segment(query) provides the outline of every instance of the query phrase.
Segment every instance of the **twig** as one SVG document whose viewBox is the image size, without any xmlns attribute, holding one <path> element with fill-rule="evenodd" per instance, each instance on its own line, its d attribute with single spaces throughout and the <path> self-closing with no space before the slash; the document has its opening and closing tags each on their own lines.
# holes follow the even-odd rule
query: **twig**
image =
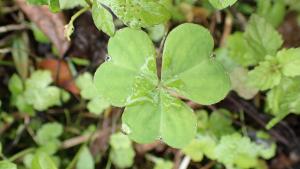
<svg viewBox="0 0 300 169">
<path fill-rule="evenodd" d="M 29 28 L 25 25 L 21 24 L 12 24 L 10 25 L 1 26 L 0 29 L 0 33 L 4 33 L 8 32 L 13 31 L 23 30 Z"/>
<path fill-rule="evenodd" d="M 192 159 L 188 156 L 185 156 L 181 162 L 181 163 L 179 167 L 179 169 L 187 169 L 189 164 L 191 160 Z"/>
<path fill-rule="evenodd" d="M 226 41 L 232 30 L 232 25 L 233 21 L 232 17 L 230 13 L 227 13 L 226 17 L 225 22 L 223 33 L 220 41 L 220 46 L 223 47 L 225 45 Z"/>
<path fill-rule="evenodd" d="M 209 169 L 213 167 L 216 163 L 216 161 L 210 161 L 209 163 L 199 169 Z"/>
</svg>

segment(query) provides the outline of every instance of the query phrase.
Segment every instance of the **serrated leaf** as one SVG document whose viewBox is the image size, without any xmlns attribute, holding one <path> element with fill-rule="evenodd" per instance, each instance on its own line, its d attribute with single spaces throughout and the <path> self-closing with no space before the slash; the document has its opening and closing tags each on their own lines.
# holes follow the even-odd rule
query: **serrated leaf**
<svg viewBox="0 0 300 169">
<path fill-rule="evenodd" d="M 216 148 L 215 153 L 216 151 L 216 156 L 218 161 L 223 163 L 224 165 L 228 167 L 232 167 L 236 166 L 239 168 L 248 168 L 255 167 L 257 164 L 258 153 L 259 153 L 255 144 L 251 142 L 249 138 L 247 137 L 243 137 L 238 134 L 233 134 L 231 135 L 223 136 L 220 141 L 219 145 Z"/>
<path fill-rule="evenodd" d="M 286 6 L 284 0 L 275 0 L 277 1 L 271 0 L 257 0 L 257 9 L 256 13 L 260 16 L 264 17 L 265 19 L 275 27 L 278 27 L 280 23 L 282 23 L 283 20 L 285 15 L 286 10 Z"/>
<path fill-rule="evenodd" d="M 8 161 L 0 161 L 0 168 L 3 169 L 17 169 L 17 166 L 15 164 Z"/>
<path fill-rule="evenodd" d="M 280 71 L 279 65 L 277 60 L 271 56 L 268 56 L 266 60 L 262 62 L 253 70 L 249 72 L 248 77 L 248 83 L 252 86 L 257 88 L 261 90 L 265 90 L 270 89 L 274 87 L 280 83 L 282 76 L 281 72 Z"/>
<path fill-rule="evenodd" d="M 35 155 L 32 161 L 32 169 L 57 169 L 56 165 L 54 163 L 50 157 L 45 153 L 40 151 L 38 151 Z"/>
<path fill-rule="evenodd" d="M 278 52 L 276 57 L 277 57 L 279 63 L 283 74 L 284 75 L 288 77 L 292 77 L 299 76 L 300 74 L 300 66 L 299 68 L 300 62 L 300 48 L 292 48 L 288 49 L 284 49 Z"/>
<path fill-rule="evenodd" d="M 223 9 L 229 6 L 232 6 L 235 2 L 236 4 L 237 0 L 209 0 L 209 1 L 215 8 L 219 9 Z"/>
<path fill-rule="evenodd" d="M 190 156 L 193 161 L 199 162 L 203 160 L 204 155 L 210 158 L 211 159 L 215 159 L 215 155 L 214 151 L 217 144 L 216 140 L 211 137 L 208 135 L 198 135 L 196 139 L 195 139 L 181 151 L 187 155 Z"/>
<path fill-rule="evenodd" d="M 94 161 L 93 157 L 90 151 L 87 146 L 85 146 L 81 148 L 77 163 L 76 164 L 76 169 L 93 169 L 95 168 Z"/>
<path fill-rule="evenodd" d="M 198 25 L 187 23 L 189 24 L 183 24 L 177 27 L 169 33 L 165 43 L 163 55 L 162 72 L 162 81 L 164 85 L 174 90 L 179 94 L 199 103 L 207 105 L 215 103 L 223 99 L 227 94 L 230 89 L 230 80 L 222 65 L 212 57 L 213 41 L 211 34 L 203 27 Z"/>
<path fill-rule="evenodd" d="M 258 57 L 259 57 L 262 61 L 265 56 L 270 55 L 274 56 L 279 48 L 282 46 L 283 42 L 281 35 L 274 29 L 272 25 L 268 23 L 265 19 L 258 16 L 254 14 L 255 15 L 252 15 L 246 28 L 245 33 L 244 35 L 249 45 Z"/>
<path fill-rule="evenodd" d="M 102 0 L 101 2 L 112 10 L 116 16 L 120 19 L 127 25 L 134 28 L 145 27 L 153 26 L 158 24 L 166 22 L 170 17 L 169 11 L 161 4 L 160 3 L 156 1 L 142 0 L 138 1 L 116 0 Z"/>
<path fill-rule="evenodd" d="M 93 1 L 92 12 L 92 17 L 95 24 L 99 31 L 100 30 L 101 30 L 110 36 L 113 36 L 115 32 L 115 28 L 113 20 L 113 17 L 111 13 L 101 5 L 101 0 L 95 0 Z"/>
<path fill-rule="evenodd" d="M 224 135 L 228 135 L 233 133 L 235 131 L 233 127 L 232 126 L 232 122 L 230 112 L 224 109 L 220 109 L 215 111 L 210 115 L 208 122 L 208 130 L 214 134 L 218 138 Z"/>
<path fill-rule="evenodd" d="M 273 119 L 267 126 L 267 128 L 271 128 L 272 127 L 290 113 L 292 113 L 299 114 L 300 112 L 300 81 L 299 77 L 298 77 L 291 79 L 287 78 L 283 79 L 281 84 L 273 89 L 267 93 L 267 103 L 268 107 L 271 112 L 275 117 Z"/>
<path fill-rule="evenodd" d="M 245 67 L 257 64 L 262 58 L 260 58 L 258 54 L 257 56 L 254 51 L 250 48 L 248 44 L 247 39 L 244 38 L 244 34 L 240 32 L 237 32 L 229 36 L 227 44 L 227 46 L 229 50 L 229 56 L 237 63 Z"/>
</svg>

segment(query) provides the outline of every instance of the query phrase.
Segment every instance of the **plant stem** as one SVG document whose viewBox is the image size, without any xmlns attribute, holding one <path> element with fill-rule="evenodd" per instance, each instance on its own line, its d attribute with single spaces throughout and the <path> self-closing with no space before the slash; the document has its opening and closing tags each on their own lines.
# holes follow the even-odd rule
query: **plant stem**
<svg viewBox="0 0 300 169">
<path fill-rule="evenodd" d="M 81 15 L 85 12 L 89 10 L 90 9 L 89 5 L 88 7 L 85 7 L 78 11 L 71 17 L 70 22 L 70 23 L 74 24 L 72 23 Z"/>
<path fill-rule="evenodd" d="M 11 161 L 12 162 L 29 153 L 33 152 L 35 149 L 36 148 L 30 148 L 23 150 L 19 152 L 13 156 L 8 159 L 8 161 Z"/>
</svg>

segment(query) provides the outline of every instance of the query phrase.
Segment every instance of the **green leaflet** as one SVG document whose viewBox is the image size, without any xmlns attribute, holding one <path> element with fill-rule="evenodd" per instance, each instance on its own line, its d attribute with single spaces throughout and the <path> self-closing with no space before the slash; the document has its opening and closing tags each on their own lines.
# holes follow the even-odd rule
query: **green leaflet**
<svg viewBox="0 0 300 169">
<path fill-rule="evenodd" d="M 283 20 L 285 15 L 286 9 L 285 1 L 283 0 L 257 0 L 257 9 L 256 13 L 260 16 L 264 17 L 265 19 L 275 27 L 278 27 L 279 25 Z"/>
<path fill-rule="evenodd" d="M 288 76 L 286 77 L 290 77 L 299 76 L 300 74 L 300 66 L 299 68 L 300 62 L 300 48 L 291 48 L 289 49 L 284 49 L 278 52 L 276 57 L 277 57 L 279 64 L 280 64 L 283 75 Z"/>
<path fill-rule="evenodd" d="M 193 24 L 184 24 L 174 29 L 169 35 L 166 40 L 163 56 L 162 65 L 161 81 L 158 79 L 157 74 L 155 58 L 155 50 L 152 43 L 147 34 L 142 31 L 126 28 L 118 31 L 114 37 L 110 39 L 108 46 L 108 52 L 111 58 L 109 61 L 100 66 L 96 72 L 94 81 L 98 90 L 112 105 L 121 107 L 127 106 L 122 117 L 123 123 L 130 138 L 138 142 L 144 143 L 148 143 L 157 139 L 161 139 L 171 146 L 180 148 L 187 144 L 195 135 L 196 129 L 196 119 L 191 109 L 181 101 L 171 95 L 175 92 L 201 104 L 212 104 L 222 100 L 230 89 L 230 81 L 221 64 L 210 57 L 213 46 L 212 38 L 209 32 L 203 27 Z M 199 43 L 203 44 L 199 46 L 194 45 Z M 180 49 L 177 47 L 180 42 Z"/>
<path fill-rule="evenodd" d="M 35 155 L 32 161 L 32 169 L 57 169 L 57 168 L 51 158 L 46 153 L 39 151 L 35 154 Z"/>
<path fill-rule="evenodd" d="M 283 77 L 292 77 L 299 76 L 300 74 L 300 70 L 299 66 L 300 62 L 300 48 L 292 48 L 290 49 L 284 49 L 278 52 L 276 56 L 275 57 L 269 56 L 267 56 L 265 61 L 261 62 L 260 63 L 255 69 L 249 72 L 249 78 L 248 80 L 251 85 L 256 87 L 262 90 L 265 90 L 273 88 L 273 87 L 278 85 Z"/>
<path fill-rule="evenodd" d="M 223 99 L 227 94 L 230 89 L 230 80 L 221 64 L 213 58 L 212 59 L 213 40 L 208 30 L 200 26 L 192 24 L 182 24 L 169 33 L 165 43 L 163 55 L 162 72 L 162 80 L 163 84 L 181 95 L 199 103 L 207 105 L 215 103 Z M 197 44 L 202 44 L 198 46 L 194 46 Z"/>
<path fill-rule="evenodd" d="M 298 77 L 292 79 L 288 78 L 285 78 L 280 85 L 274 88 L 270 91 L 267 94 L 267 102 L 268 108 L 275 117 L 268 123 L 267 128 L 271 128 L 272 127 L 290 113 L 294 113 L 299 114 L 300 112 L 300 78 Z"/>
<path fill-rule="evenodd" d="M 252 15 L 247 26 L 245 33 L 245 37 L 249 45 L 255 53 L 257 55 L 263 58 L 268 55 L 275 55 L 278 49 L 282 46 L 283 42 L 281 35 L 264 19 L 256 15 Z"/>
<path fill-rule="evenodd" d="M 232 6 L 235 2 L 236 4 L 237 0 L 209 0 L 209 1 L 215 8 L 219 9 L 223 9 L 229 6 Z"/>
<path fill-rule="evenodd" d="M 73 1 L 67 0 L 59 0 L 60 4 L 60 8 L 63 9 L 69 9 L 73 8 L 77 6 L 85 6 L 87 5 L 85 1 L 86 0 L 71 0 Z"/>
<path fill-rule="evenodd" d="M 147 100 L 127 106 L 122 117 L 123 122 L 132 130 L 128 134 L 132 139 L 140 143 L 148 143 L 152 142 L 157 139 L 161 139 L 165 142 L 171 146 L 176 147 L 182 147 L 186 144 L 193 139 L 196 133 L 196 119 L 191 109 L 181 101 L 178 99 L 173 97 L 163 90 L 158 90 L 150 93 L 149 100 Z"/>
<path fill-rule="evenodd" d="M 8 161 L 0 161 L 0 168 L 3 169 L 17 169 L 17 166 L 14 164 Z"/>
<path fill-rule="evenodd" d="M 119 132 L 114 134 L 110 137 L 110 144 L 111 148 L 110 155 L 110 159 L 111 159 L 113 164 L 117 166 L 119 168 L 126 168 L 131 167 L 134 161 L 134 159 L 135 153 L 130 140 L 127 136 Z"/>
<path fill-rule="evenodd" d="M 55 86 L 50 86 L 53 80 L 52 81 L 51 73 L 48 71 L 36 70 L 38 71 L 33 72 L 30 78 L 26 79 L 24 87 L 23 88 L 23 83 L 20 78 L 16 75 L 12 76 L 9 82 L 9 87 L 10 91 L 13 95 L 12 100 L 12 104 L 16 106 L 21 112 L 25 112 L 31 115 L 34 113 L 33 107 L 35 110 L 42 111 L 52 106 L 61 105 L 61 101 L 65 102 L 70 98 L 69 93 Z"/>
<path fill-rule="evenodd" d="M 120 0 L 102 0 L 101 3 L 102 3 L 111 9 L 118 18 L 122 20 L 125 24 L 131 27 L 137 28 L 142 27 L 147 27 L 152 26 L 165 22 L 170 18 L 170 14 L 168 10 L 159 2 L 155 1 L 143 0 L 136 1 Z"/>
<path fill-rule="evenodd" d="M 110 106 L 109 102 L 104 99 L 100 94 L 98 94 L 97 90 L 94 85 L 93 82 L 93 78 L 91 74 L 86 72 L 78 77 L 76 80 L 76 84 L 80 89 L 80 95 L 85 99 L 89 100 L 87 107 L 90 112 L 95 114 L 97 115 L 101 114 L 104 110 Z"/>
<path fill-rule="evenodd" d="M 244 67 L 253 66 L 264 60 L 267 55 L 274 56 L 279 48 L 282 46 L 283 42 L 281 35 L 274 29 L 272 25 L 268 23 L 265 19 L 258 16 L 254 14 L 251 17 L 244 33 L 237 32 L 229 37 L 227 46 L 229 50 L 229 55 L 233 60 L 239 64 Z"/>
<path fill-rule="evenodd" d="M 281 72 L 280 71 L 279 65 L 277 60 L 271 56 L 267 56 L 266 60 L 262 62 L 253 70 L 249 72 L 248 77 L 248 81 L 250 85 L 256 87 L 261 90 L 266 90 L 272 88 L 280 83 L 282 76 Z"/>
<path fill-rule="evenodd" d="M 254 65 L 260 61 L 261 59 L 258 54 L 257 56 L 254 51 L 250 48 L 247 41 L 244 37 L 244 34 L 240 32 L 237 32 L 229 36 L 227 44 L 227 46 L 229 50 L 229 54 L 232 59 L 237 63 L 238 63 L 242 66 L 246 67 L 249 65 Z"/>
<path fill-rule="evenodd" d="M 39 5 L 49 5 L 50 10 L 53 12 L 58 12 L 60 9 L 60 0 L 27 0 L 30 4 Z"/>
<path fill-rule="evenodd" d="M 94 169 L 95 167 L 94 160 L 92 155 L 88 147 L 87 146 L 83 146 L 80 150 L 80 152 L 77 163 L 76 164 L 76 169 Z"/>
<path fill-rule="evenodd" d="M 93 1 L 92 10 L 92 16 L 95 24 L 98 29 L 101 30 L 110 36 L 113 36 L 115 32 L 115 27 L 113 21 L 113 17 L 111 13 L 101 5 L 100 0 L 95 0 Z"/>
</svg>

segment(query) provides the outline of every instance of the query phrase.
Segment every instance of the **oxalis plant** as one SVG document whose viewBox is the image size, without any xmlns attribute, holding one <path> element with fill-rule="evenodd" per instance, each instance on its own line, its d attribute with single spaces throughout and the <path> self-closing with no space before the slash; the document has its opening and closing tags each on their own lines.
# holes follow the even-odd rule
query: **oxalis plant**
<svg viewBox="0 0 300 169">
<path fill-rule="evenodd" d="M 197 121 L 192 109 L 187 106 L 180 98 L 188 99 L 200 104 L 207 105 L 213 104 L 223 99 L 230 90 L 230 81 L 222 65 L 212 57 L 212 51 L 214 46 L 214 42 L 212 37 L 208 30 L 201 26 L 195 24 L 187 23 L 179 26 L 172 30 L 167 37 L 163 49 L 162 58 L 157 54 L 152 42 L 146 33 L 141 30 L 126 28 L 120 30 L 116 32 L 115 36 L 110 38 L 108 45 L 108 54 L 110 58 L 97 69 L 94 78 L 94 82 L 99 92 L 114 106 L 125 108 L 122 118 L 124 132 L 127 133 L 130 138 L 139 143 L 149 143 L 159 139 L 172 147 L 181 148 L 188 144 L 196 136 Z M 162 64 L 157 64 L 156 60 L 160 63 L 160 58 Z"/>
</svg>

